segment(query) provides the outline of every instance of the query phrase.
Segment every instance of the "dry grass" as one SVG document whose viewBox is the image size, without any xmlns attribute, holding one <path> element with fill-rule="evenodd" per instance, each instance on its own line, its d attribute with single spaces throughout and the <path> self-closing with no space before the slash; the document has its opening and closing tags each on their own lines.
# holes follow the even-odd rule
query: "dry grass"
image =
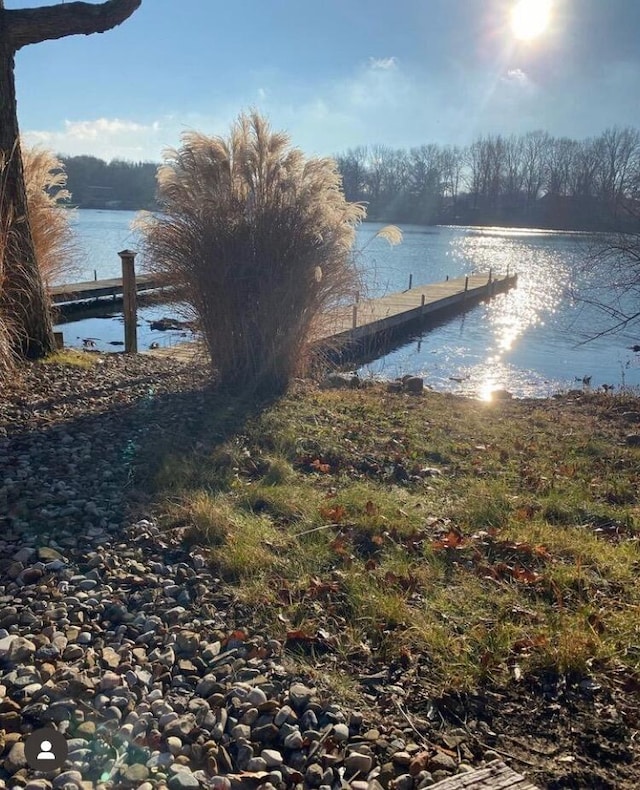
<svg viewBox="0 0 640 790">
<path fill-rule="evenodd" d="M 48 150 L 22 148 L 25 184 L 29 211 L 29 222 L 37 260 L 43 282 L 47 286 L 64 274 L 73 272 L 77 256 L 69 221 L 69 213 L 59 205 L 70 196 L 65 188 L 66 178 L 62 163 Z M 29 299 L 16 299 L 16 293 L 7 287 L 6 261 L 10 260 L 16 269 L 20 269 L 19 254 L 11 254 L 11 245 L 17 245 L 13 208 L 6 200 L 5 189 L 8 160 L 3 160 L 0 164 L 0 376 L 6 376 L 12 369 L 16 360 L 16 352 L 22 344 L 20 338 L 22 316 L 29 310 Z M 19 294 L 29 294 L 34 286 L 31 275 L 24 269 L 13 273 L 13 280 L 21 283 Z"/>
<path fill-rule="evenodd" d="M 38 263 L 44 282 L 48 286 L 73 273 L 76 266 L 78 254 L 69 220 L 70 214 L 68 209 L 63 208 L 64 201 L 70 199 L 70 194 L 66 188 L 67 179 L 63 163 L 50 151 L 44 149 L 23 147 L 22 152 L 29 213 L 29 219 Z"/>
<path fill-rule="evenodd" d="M 360 281 L 351 251 L 357 224 L 365 217 L 364 207 L 345 201 L 336 164 L 332 159 L 306 158 L 300 150 L 291 147 L 287 135 L 271 132 L 266 121 L 256 113 L 240 116 L 227 139 L 194 133 L 185 134 L 181 149 L 168 151 L 158 177 L 162 213 L 143 222 L 147 268 L 177 288 L 199 322 L 221 384 L 237 390 L 281 391 L 306 362 L 308 341 L 317 321 L 326 310 L 355 294 Z"/>
</svg>

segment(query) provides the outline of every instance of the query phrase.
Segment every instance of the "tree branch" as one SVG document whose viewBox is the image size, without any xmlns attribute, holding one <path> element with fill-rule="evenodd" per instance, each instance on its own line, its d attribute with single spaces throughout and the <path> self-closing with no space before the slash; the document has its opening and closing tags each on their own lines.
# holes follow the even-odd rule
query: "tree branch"
<svg viewBox="0 0 640 790">
<path fill-rule="evenodd" d="M 6 35 L 15 51 L 27 45 L 79 34 L 87 35 L 104 32 L 117 26 L 126 20 L 140 7 L 142 0 L 107 0 L 97 5 L 84 2 L 76 2 L 55 6 L 46 6 L 32 9 L 6 10 L 2 12 Z"/>
</svg>

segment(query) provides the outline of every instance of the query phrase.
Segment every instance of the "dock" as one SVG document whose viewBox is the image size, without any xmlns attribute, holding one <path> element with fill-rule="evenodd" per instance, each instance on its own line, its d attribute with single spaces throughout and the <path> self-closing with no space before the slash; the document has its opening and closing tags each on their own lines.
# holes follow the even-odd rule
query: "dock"
<svg viewBox="0 0 640 790">
<path fill-rule="evenodd" d="M 123 291 L 123 283 L 122 278 L 114 278 L 110 279 L 96 280 L 53 286 L 48 290 L 53 304 L 59 305 L 63 304 L 68 305 L 77 304 L 110 298 L 114 301 L 122 299 Z M 136 291 L 141 293 L 153 290 L 159 287 L 157 283 L 152 276 L 140 274 L 136 276 Z"/>
<path fill-rule="evenodd" d="M 372 349 L 418 330 L 433 320 L 464 312 L 481 301 L 517 286 L 517 274 L 496 277 L 491 272 L 470 275 L 426 285 L 419 285 L 412 288 L 375 299 L 365 300 L 332 312 L 323 321 L 315 344 L 334 350 L 340 359 L 356 358 Z"/>
<path fill-rule="evenodd" d="M 471 308 L 479 302 L 517 286 L 517 274 L 495 277 L 490 272 L 470 275 L 431 284 L 421 285 L 376 299 L 364 300 L 328 313 L 321 322 L 312 345 L 323 352 L 324 357 L 337 362 L 360 361 L 364 358 L 375 358 L 391 342 L 400 342 L 412 333 L 421 331 L 432 322 L 441 321 L 452 315 L 459 314 Z M 187 359 L 203 354 L 203 344 L 198 342 L 187 342 L 171 347 L 154 350 L 154 354 L 177 356 Z"/>
</svg>

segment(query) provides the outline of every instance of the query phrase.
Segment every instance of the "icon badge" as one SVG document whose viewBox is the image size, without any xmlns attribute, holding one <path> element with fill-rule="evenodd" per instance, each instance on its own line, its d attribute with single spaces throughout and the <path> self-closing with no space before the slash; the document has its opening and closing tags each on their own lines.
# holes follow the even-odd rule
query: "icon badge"
<svg viewBox="0 0 640 790">
<path fill-rule="evenodd" d="M 51 728 L 42 728 L 29 735 L 25 742 L 25 757 L 28 765 L 31 769 L 46 772 L 50 772 L 63 767 L 68 754 L 68 747 L 66 739 L 62 734 Z"/>
</svg>

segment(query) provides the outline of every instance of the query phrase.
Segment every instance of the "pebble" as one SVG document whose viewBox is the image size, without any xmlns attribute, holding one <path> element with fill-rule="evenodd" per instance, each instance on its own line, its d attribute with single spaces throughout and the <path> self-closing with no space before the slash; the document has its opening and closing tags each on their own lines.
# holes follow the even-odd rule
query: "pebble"
<svg viewBox="0 0 640 790">
<path fill-rule="evenodd" d="M 278 767 L 283 764 L 284 760 L 280 752 L 276 750 L 268 749 L 263 749 L 260 755 L 265 762 L 268 768 Z"/>
<path fill-rule="evenodd" d="M 235 622 L 238 614 L 210 564 L 206 547 L 191 546 L 180 532 L 165 532 L 150 518 L 131 523 L 125 517 L 123 490 L 128 496 L 130 469 L 146 431 L 192 419 L 193 414 L 167 397 L 185 382 L 202 382 L 209 376 L 188 364 L 125 356 L 100 363 L 88 372 L 39 370 L 28 377 L 25 392 L 3 396 L 0 437 L 0 498 L 8 515 L 0 539 L 0 556 L 7 558 L 0 587 L 0 730 L 4 730 L 4 771 L 16 779 L 0 780 L 0 789 L 26 786 L 30 790 L 122 786 L 146 790 L 179 790 L 203 786 L 231 790 L 229 775 L 244 771 L 260 774 L 262 790 L 303 785 L 328 790 L 352 779 L 354 790 L 383 790 L 373 768 L 392 759 L 390 779 L 402 780 L 410 745 L 401 740 L 403 730 L 388 732 L 386 721 L 374 729 L 361 713 L 348 711 L 321 696 L 304 675 L 291 675 L 283 660 L 283 645 L 268 634 L 249 634 Z M 69 759 L 62 774 L 44 779 L 26 779 L 22 719 L 33 725 L 57 727 L 69 741 Z M 64 420 L 40 404 L 55 403 L 56 395 L 65 407 Z M 396 742 L 395 753 L 377 746 L 384 734 L 387 744 Z M 114 754 L 119 760 L 108 783 L 100 778 L 113 770 Z M 188 394 L 197 411 L 197 388 Z M 453 773 L 454 765 L 432 766 Z"/>
<path fill-rule="evenodd" d="M 373 765 L 373 760 L 371 756 L 365 754 L 361 754 L 357 752 L 352 752 L 345 760 L 345 768 L 347 776 L 351 778 L 354 774 L 358 774 L 365 776 L 370 772 Z"/>
</svg>

